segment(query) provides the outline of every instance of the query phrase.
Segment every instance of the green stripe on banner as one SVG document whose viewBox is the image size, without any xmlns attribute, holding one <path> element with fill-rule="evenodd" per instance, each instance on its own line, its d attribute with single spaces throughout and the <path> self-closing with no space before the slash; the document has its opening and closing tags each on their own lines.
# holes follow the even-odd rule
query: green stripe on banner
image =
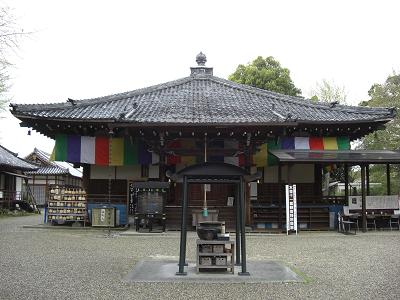
<svg viewBox="0 0 400 300">
<path fill-rule="evenodd" d="M 350 142 L 349 137 L 341 136 L 339 137 L 337 137 L 338 150 L 350 150 Z"/>
<path fill-rule="evenodd" d="M 56 135 L 55 154 L 55 160 L 58 161 L 66 161 L 67 159 L 67 136 L 63 134 L 58 134 Z"/>
<path fill-rule="evenodd" d="M 279 142 L 272 140 L 267 143 L 267 147 L 268 151 L 273 150 L 280 149 Z M 267 160 L 268 166 L 278 165 L 278 159 L 274 156 L 268 152 L 268 156 Z"/>
<path fill-rule="evenodd" d="M 124 165 L 137 165 L 138 163 L 138 143 L 135 143 L 133 139 L 129 138 L 125 138 L 124 143 Z"/>
</svg>

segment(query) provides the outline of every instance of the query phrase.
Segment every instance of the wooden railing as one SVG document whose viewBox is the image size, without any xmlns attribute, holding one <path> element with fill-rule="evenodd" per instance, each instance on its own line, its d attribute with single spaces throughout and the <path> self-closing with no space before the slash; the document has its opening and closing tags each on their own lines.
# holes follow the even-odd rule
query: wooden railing
<svg viewBox="0 0 400 300">
<path fill-rule="evenodd" d="M 0 190 L 0 207 L 7 209 L 9 209 L 14 208 L 16 203 L 21 201 L 27 198 L 25 194 L 19 191 L 4 190 Z"/>
</svg>

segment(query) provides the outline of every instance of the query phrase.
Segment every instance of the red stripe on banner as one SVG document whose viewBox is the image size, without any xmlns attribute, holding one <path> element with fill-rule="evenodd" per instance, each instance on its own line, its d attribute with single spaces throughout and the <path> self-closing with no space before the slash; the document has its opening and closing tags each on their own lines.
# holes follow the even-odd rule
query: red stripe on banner
<svg viewBox="0 0 400 300">
<path fill-rule="evenodd" d="M 239 159 L 239 166 L 245 166 L 245 156 L 244 154 L 240 154 L 238 155 Z"/>
<path fill-rule="evenodd" d="M 181 163 L 181 156 L 174 155 L 172 154 L 168 154 L 166 158 L 167 161 L 166 162 L 167 165 L 175 165 Z"/>
<path fill-rule="evenodd" d="M 106 137 L 96 137 L 95 144 L 95 164 L 98 165 L 108 165 L 109 163 L 109 139 Z"/>
<path fill-rule="evenodd" d="M 310 137 L 309 142 L 310 150 L 324 150 L 323 138 L 321 137 Z"/>
</svg>

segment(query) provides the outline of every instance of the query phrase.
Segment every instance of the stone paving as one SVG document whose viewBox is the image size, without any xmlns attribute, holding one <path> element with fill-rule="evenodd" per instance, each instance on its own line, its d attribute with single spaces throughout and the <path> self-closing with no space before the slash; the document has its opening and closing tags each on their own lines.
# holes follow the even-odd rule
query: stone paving
<svg viewBox="0 0 400 300">
<path fill-rule="evenodd" d="M 302 232 L 297 236 L 255 234 L 248 237 L 247 242 L 248 259 L 252 261 L 277 261 L 289 266 L 306 279 L 302 282 L 239 283 L 155 282 L 127 282 L 126 278 L 139 261 L 146 259 L 178 260 L 179 246 L 179 233 L 173 232 L 162 235 L 121 235 L 120 231 L 96 230 L 83 230 L 22 228 L 22 225 L 40 224 L 42 216 L 35 216 L 0 218 L 0 299 L 196 299 L 348 299 L 352 298 L 367 299 L 399 299 L 400 291 L 400 231 L 374 231 L 352 235 L 345 235 L 334 232 Z M 195 262 L 195 235 L 190 233 L 188 237 L 188 262 Z"/>
</svg>

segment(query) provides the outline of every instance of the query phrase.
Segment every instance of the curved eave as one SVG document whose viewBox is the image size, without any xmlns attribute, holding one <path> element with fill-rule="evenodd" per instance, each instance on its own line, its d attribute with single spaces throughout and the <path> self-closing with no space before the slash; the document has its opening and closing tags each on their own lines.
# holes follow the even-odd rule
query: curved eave
<svg viewBox="0 0 400 300">
<path fill-rule="evenodd" d="M 15 117 L 22 120 L 23 119 L 28 119 L 52 121 L 61 122 L 84 122 L 86 121 L 92 123 L 110 123 L 115 122 L 115 119 L 98 119 L 80 118 L 82 119 L 74 118 L 50 118 L 46 117 L 34 116 L 27 114 L 19 113 L 11 111 L 14 117 Z"/>
<path fill-rule="evenodd" d="M 75 123 L 111 123 L 115 126 L 122 127 L 143 127 L 147 126 L 162 127 L 168 126 L 173 127 L 188 126 L 192 127 L 213 126 L 232 127 L 236 126 L 251 127 L 259 126 L 263 127 L 272 126 L 297 126 L 301 124 L 324 124 L 329 125 L 338 124 L 338 121 L 334 120 L 305 120 L 283 121 L 259 122 L 243 122 L 239 121 L 231 122 L 195 122 L 191 121 L 183 122 L 153 122 L 149 121 L 145 122 L 120 120 L 116 119 L 87 119 L 65 118 L 54 118 L 38 117 L 21 114 L 15 114 L 13 115 L 21 120 L 32 120 L 56 122 Z M 393 120 L 394 117 L 386 117 L 382 118 L 376 117 L 378 118 L 355 120 L 350 120 L 340 121 L 340 124 L 363 124 L 372 122 L 377 123 L 386 123 Z"/>
</svg>

